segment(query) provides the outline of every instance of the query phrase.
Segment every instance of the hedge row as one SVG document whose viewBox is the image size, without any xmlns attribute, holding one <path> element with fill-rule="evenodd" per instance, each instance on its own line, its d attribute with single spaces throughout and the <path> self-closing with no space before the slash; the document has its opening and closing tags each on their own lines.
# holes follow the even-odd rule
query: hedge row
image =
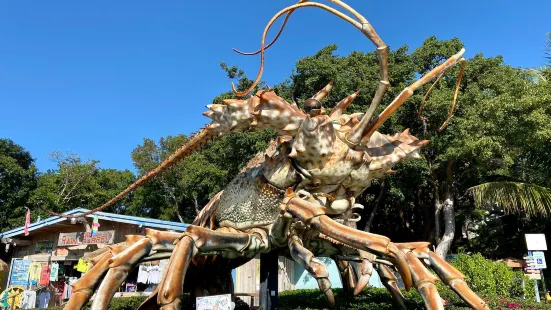
<svg viewBox="0 0 551 310">
<path fill-rule="evenodd" d="M 525 277 L 521 271 L 512 271 L 504 262 L 495 262 L 485 259 L 481 254 L 468 255 L 460 254 L 450 263 L 465 275 L 468 285 L 488 303 L 491 309 L 550 309 L 547 305 L 534 302 L 534 282 Z M 334 289 L 337 307 L 333 309 L 348 309 L 352 310 L 375 309 L 379 310 L 396 309 L 393 301 L 386 289 L 368 288 L 358 296 L 354 297 L 344 294 L 341 289 Z M 319 290 L 296 290 L 279 293 L 278 309 L 285 310 L 327 309 L 327 303 L 325 298 Z M 446 309 L 470 309 L 457 295 L 442 283 L 438 283 L 437 285 L 441 296 L 447 303 Z M 129 310 L 136 309 L 144 301 L 146 297 L 126 297 L 124 298 L 114 298 L 110 305 L 109 309 L 116 310 Z M 425 309 L 423 299 L 414 289 L 409 292 L 403 292 L 409 309 Z M 186 295 L 183 301 L 184 309 L 195 309 L 194 302 Z M 244 310 L 249 308 L 242 300 L 237 300 L 236 310 Z"/>
<path fill-rule="evenodd" d="M 349 296 L 340 289 L 334 289 L 337 306 L 332 310 L 366 310 L 370 309 L 385 310 L 397 309 L 386 289 L 373 288 L 369 288 L 356 297 Z M 310 289 L 306 290 L 285 291 L 279 294 L 278 303 L 278 309 L 283 310 L 315 310 L 328 309 L 328 305 L 326 300 L 319 290 Z M 493 299 L 491 298 L 486 301 L 491 304 L 490 309 L 549 309 L 549 305 L 539 304 L 524 300 L 511 298 Z M 109 310 L 135 310 L 145 299 L 145 297 L 124 297 L 112 299 Z M 425 309 L 423 301 L 420 295 L 412 289 L 410 292 L 404 292 L 408 309 Z M 466 310 L 471 309 L 463 303 L 443 298 L 450 302 L 445 309 L 454 310 Z M 195 309 L 195 306 L 189 298 L 185 298 L 183 309 Z M 249 308 L 245 303 L 239 300 L 237 310 L 248 310 Z M 48 308 L 51 310 L 60 310 L 63 308 Z"/>
</svg>

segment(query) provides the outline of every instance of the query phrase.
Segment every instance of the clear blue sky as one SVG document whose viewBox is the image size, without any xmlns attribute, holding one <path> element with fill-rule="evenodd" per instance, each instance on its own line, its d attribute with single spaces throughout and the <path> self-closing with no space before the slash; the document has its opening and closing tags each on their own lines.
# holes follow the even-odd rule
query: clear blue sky
<svg viewBox="0 0 551 310">
<path fill-rule="evenodd" d="M 41 171 L 54 167 L 47 154 L 53 150 L 71 151 L 85 158 L 98 159 L 102 168 L 133 169 L 130 153 L 146 137 L 156 140 L 164 136 L 196 131 L 208 121 L 201 114 L 214 96 L 229 89 L 230 82 L 218 65 L 222 61 L 241 67 L 252 77 L 258 70 L 259 58 L 236 55 L 231 48 L 254 50 L 259 47 L 262 32 L 268 20 L 278 11 L 295 1 L 135 1 L 0 1 L 0 138 L 10 138 L 30 151 Z M 406 44 L 412 50 L 422 44 L 425 38 L 435 34 L 439 39 L 459 38 L 465 43 L 467 58 L 480 52 L 488 56 L 503 55 L 506 63 L 514 66 L 538 67 L 544 64 L 545 34 L 551 31 L 551 0 L 514 1 L 510 0 L 423 1 L 423 6 L 411 1 L 382 1 L 348 0 L 349 4 L 367 17 L 385 42 L 393 49 Z M 319 9 L 307 8 L 295 13 L 277 44 L 267 52 L 264 79 L 270 84 L 276 84 L 289 75 L 297 60 L 333 42 L 339 46 L 338 54 L 346 55 L 353 50 L 372 51 L 373 45 L 350 25 Z"/>
</svg>

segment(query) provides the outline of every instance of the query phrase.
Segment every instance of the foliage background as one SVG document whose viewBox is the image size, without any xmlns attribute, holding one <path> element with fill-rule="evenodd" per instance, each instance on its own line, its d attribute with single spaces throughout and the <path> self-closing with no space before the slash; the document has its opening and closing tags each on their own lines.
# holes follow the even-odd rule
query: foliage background
<svg viewBox="0 0 551 310">
<path fill-rule="evenodd" d="M 383 133 L 393 133 L 409 128 L 415 136 L 432 141 L 423 150 L 423 159 L 398 165 L 396 174 L 374 183 L 362 195 L 358 201 L 366 207 L 357 227 L 390 237 L 395 242 L 425 240 L 439 246 L 448 236 L 451 243 L 442 249 L 442 253 L 479 253 L 488 258 L 522 257 L 525 252 L 523 233 L 550 233 L 549 221 L 539 213 L 521 208 L 509 209 L 497 204 L 476 205 L 469 188 L 488 182 L 511 182 L 532 184 L 548 190 L 551 186 L 551 84 L 551 70 L 548 65 L 541 68 L 517 68 L 507 65 L 500 56 L 492 57 L 477 54 L 470 58 L 460 90 L 458 103 L 453 120 L 443 132 L 437 130 L 447 116 L 459 69 L 452 69 L 430 95 L 421 119 L 417 115 L 424 93 L 430 85 L 420 90 L 379 129 Z M 37 171 L 32 155 L 24 147 L 7 138 L 0 140 L 0 232 L 23 225 L 27 206 L 32 210 L 32 221 L 47 217 L 37 206 L 60 212 L 79 207 L 92 209 L 103 203 L 155 166 L 190 138 L 190 134 L 162 137 L 157 142 L 147 137 L 130 153 L 137 173 L 104 168 L 94 159 L 83 159 L 77 154 L 64 154 L 53 150 L 52 159 L 58 164 L 55 170 Z M 256 133 L 238 133 L 216 139 L 163 175 L 132 193 L 106 211 L 169 220 L 190 222 L 209 199 L 229 182 L 252 156 L 264 149 L 274 134 L 270 130 Z M 365 112 L 373 96 L 378 82 L 378 64 L 375 52 L 353 52 L 348 55 L 339 55 L 337 45 L 329 45 L 314 54 L 298 60 L 294 70 L 274 88 L 278 94 L 290 102 L 294 99 L 300 104 L 332 80 L 336 85 L 324 104 L 330 109 L 341 99 L 357 90 L 362 92 L 349 108 L 349 112 Z M 406 45 L 392 50 L 389 55 L 390 89 L 383 99 L 380 111 L 406 86 L 461 48 L 464 44 L 459 39 L 441 40 L 430 36 L 420 48 L 410 51 Z M 244 89 L 252 83 L 245 73 L 237 67 L 222 63 L 221 68 L 230 79 L 237 80 L 238 89 Z M 211 101 L 217 103 L 234 95 L 229 90 Z M 370 227 L 364 227 L 372 212 L 374 220 Z M 450 197 L 451 205 L 446 204 L 445 197 Z M 550 210 L 545 204 L 542 210 Z"/>
</svg>

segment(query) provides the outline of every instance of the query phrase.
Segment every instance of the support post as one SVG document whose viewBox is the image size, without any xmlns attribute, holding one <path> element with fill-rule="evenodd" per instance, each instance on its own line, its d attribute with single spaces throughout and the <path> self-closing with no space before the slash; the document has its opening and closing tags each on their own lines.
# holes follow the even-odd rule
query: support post
<svg viewBox="0 0 551 310">
<path fill-rule="evenodd" d="M 542 288 L 544 293 L 543 295 L 544 303 L 548 303 L 547 300 L 547 292 L 546 288 L 544 275 L 543 273 L 543 269 L 540 269 L 541 278 L 542 284 Z"/>
<path fill-rule="evenodd" d="M 270 310 L 277 309 L 278 281 L 278 256 L 273 254 L 260 254 L 260 283 L 259 302 L 261 310 Z"/>
</svg>

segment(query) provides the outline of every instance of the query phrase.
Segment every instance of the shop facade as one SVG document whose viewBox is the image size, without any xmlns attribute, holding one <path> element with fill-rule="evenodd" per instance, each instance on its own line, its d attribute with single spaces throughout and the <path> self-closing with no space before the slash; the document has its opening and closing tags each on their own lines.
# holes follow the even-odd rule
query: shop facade
<svg viewBox="0 0 551 310">
<path fill-rule="evenodd" d="M 16 308 L 43 308 L 63 305 L 71 295 L 71 284 L 85 274 L 92 265 L 85 260 L 86 254 L 126 240 L 124 235 L 144 235 L 147 228 L 165 231 L 183 232 L 189 224 L 115 214 L 106 212 L 97 212 L 93 215 L 72 219 L 55 216 L 29 224 L 26 235 L 24 226 L 0 234 L 0 258 L 8 265 L 0 273 L 0 308 L 15 302 Z M 160 279 L 168 260 L 147 262 L 134 269 L 115 296 L 146 295 L 153 290 Z M 70 215 L 77 215 L 85 213 L 87 209 L 77 208 L 63 214 Z M 99 224 L 97 231 L 91 229 L 95 215 Z M 5 299 L 6 295 L 18 297 Z"/>
</svg>

